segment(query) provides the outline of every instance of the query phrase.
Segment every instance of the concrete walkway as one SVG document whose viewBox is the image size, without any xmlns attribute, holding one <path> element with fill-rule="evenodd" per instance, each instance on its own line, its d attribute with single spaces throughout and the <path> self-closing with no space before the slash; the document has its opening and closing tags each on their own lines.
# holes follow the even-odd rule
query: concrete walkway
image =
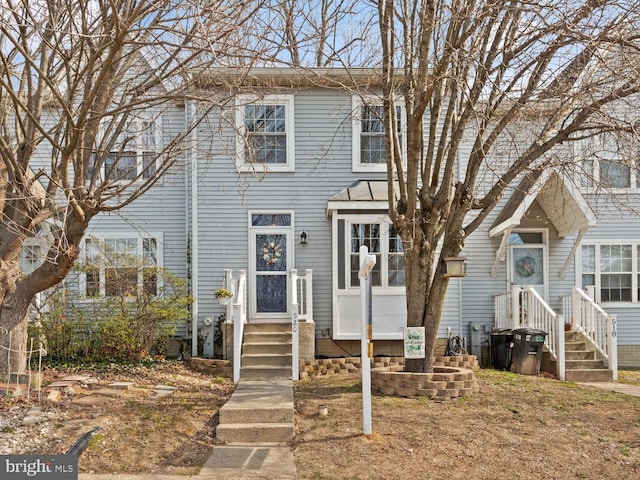
<svg viewBox="0 0 640 480">
<path fill-rule="evenodd" d="M 161 480 L 297 480 L 297 474 L 292 450 L 287 443 L 231 442 L 226 445 L 214 447 L 208 459 L 198 475 L 174 475 L 152 474 L 133 475 L 123 474 L 79 474 L 79 480 Z M 293 418 L 293 381 L 282 382 L 241 382 L 234 393 L 224 406 L 226 416 L 234 418 L 240 421 L 244 418 L 251 418 L 252 412 L 267 407 L 274 407 L 271 414 L 282 416 L 285 407 L 291 410 L 286 416 Z M 254 434 L 250 433 L 249 438 L 255 438 Z"/>
<path fill-rule="evenodd" d="M 123 474 L 79 474 L 79 480 L 218 480 L 297 480 L 297 475 L 292 451 L 289 446 L 285 446 L 273 444 L 245 444 L 214 447 L 211 455 L 198 475 L 180 475 L 146 474 L 135 475 Z"/>
<path fill-rule="evenodd" d="M 640 397 L 640 386 L 620 383 L 614 382 L 585 382 L 583 383 L 579 383 L 579 385 L 583 385 L 590 386 L 614 392 L 619 393 Z"/>
</svg>

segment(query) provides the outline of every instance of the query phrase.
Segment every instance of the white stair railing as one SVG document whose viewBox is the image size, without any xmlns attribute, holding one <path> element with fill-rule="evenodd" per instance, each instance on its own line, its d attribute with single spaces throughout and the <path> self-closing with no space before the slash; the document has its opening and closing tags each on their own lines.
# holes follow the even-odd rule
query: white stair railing
<svg viewBox="0 0 640 480">
<path fill-rule="evenodd" d="M 242 346 L 244 330 L 244 326 L 247 320 L 247 299 L 246 270 L 239 270 L 239 277 L 235 279 L 232 275 L 232 271 L 227 269 L 225 272 L 225 282 L 227 287 L 233 294 L 233 300 L 227 307 L 227 318 L 233 322 L 234 337 L 233 354 L 233 377 L 235 383 L 240 381 Z"/>
<path fill-rule="evenodd" d="M 530 328 L 541 330 L 547 332 L 545 339 L 545 344 L 549 351 L 551 358 L 557 362 L 557 375 L 560 380 L 565 380 L 565 374 L 564 316 L 556 313 L 546 302 L 532 286 L 521 290 L 521 325 L 525 325 Z"/>
<path fill-rule="evenodd" d="M 617 380 L 618 376 L 617 355 L 617 317 L 608 313 L 594 301 L 595 287 L 587 287 L 586 292 L 575 286 L 572 293 L 572 304 L 571 308 L 573 317 L 573 328 L 585 334 L 594 346 L 601 354 L 604 358 L 609 368 L 613 373 L 613 380 Z"/>
<path fill-rule="evenodd" d="M 512 320 L 511 313 L 510 292 L 506 292 L 494 295 L 494 327 L 499 330 L 511 328 Z"/>
<path fill-rule="evenodd" d="M 514 329 L 521 326 L 519 315 L 520 311 L 520 297 L 521 287 L 513 286 L 511 291 L 500 294 L 494 295 L 494 306 L 495 328 L 499 330 L 508 329 Z"/>
<path fill-rule="evenodd" d="M 290 269 L 292 287 L 291 296 L 292 334 L 292 376 L 293 380 L 299 380 L 299 321 L 313 321 L 313 315 L 312 278 L 312 269 L 306 269 L 304 277 L 299 275 L 297 269 Z"/>
</svg>

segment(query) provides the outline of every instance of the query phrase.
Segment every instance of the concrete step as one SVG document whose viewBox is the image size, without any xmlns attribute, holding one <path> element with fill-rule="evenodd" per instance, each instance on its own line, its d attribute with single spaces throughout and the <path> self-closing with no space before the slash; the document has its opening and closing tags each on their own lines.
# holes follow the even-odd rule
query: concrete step
<svg viewBox="0 0 640 480">
<path fill-rule="evenodd" d="M 584 350 L 576 350 L 572 351 L 570 350 L 565 352 L 565 360 L 594 360 L 596 359 L 594 351 Z"/>
<path fill-rule="evenodd" d="M 601 360 L 597 360 L 566 360 L 566 369 L 583 370 L 589 369 L 598 370 L 604 369 L 604 362 Z"/>
<path fill-rule="evenodd" d="M 287 343 L 291 344 L 292 340 L 291 333 L 271 332 L 250 332 L 244 331 L 243 343 Z"/>
<path fill-rule="evenodd" d="M 219 424 L 216 428 L 216 436 L 218 439 L 228 443 L 260 443 L 264 442 L 277 443 L 283 443 L 291 441 L 294 436 L 294 424 L 292 423 L 258 423 L 260 424 L 249 423 Z"/>
<path fill-rule="evenodd" d="M 264 366 L 287 367 L 291 368 L 292 364 L 292 353 L 287 354 L 243 354 L 241 362 L 242 367 L 257 366 Z"/>
<path fill-rule="evenodd" d="M 244 342 L 242 349 L 243 353 L 248 354 L 254 355 L 259 354 L 291 354 L 292 350 L 292 343 L 250 343 Z"/>
<path fill-rule="evenodd" d="M 282 381 L 243 381 L 239 383 L 230 399 L 220 409 L 219 418 L 220 424 L 237 423 L 288 423 L 293 422 L 293 384 L 291 380 Z"/>
<path fill-rule="evenodd" d="M 572 341 L 570 342 L 565 342 L 565 351 L 583 351 L 588 350 L 586 342 L 582 341 Z"/>
<path fill-rule="evenodd" d="M 256 332 L 286 333 L 291 333 L 291 322 L 285 323 L 249 323 L 245 324 L 244 328 L 245 332 L 255 333 Z"/>
<path fill-rule="evenodd" d="M 613 382 L 613 374 L 612 370 L 604 369 L 567 369 L 565 372 L 566 381 L 575 382 Z"/>
<path fill-rule="evenodd" d="M 242 366 L 240 376 L 242 381 L 259 381 L 282 380 L 287 380 L 292 378 L 292 370 L 291 366 L 287 367 L 267 366 Z"/>
<path fill-rule="evenodd" d="M 288 406 L 277 406 L 270 408 L 249 408 L 241 406 L 233 406 L 225 409 L 221 408 L 219 412 L 219 420 L 220 424 L 224 424 L 253 423 L 257 424 L 266 423 L 292 423 L 294 420 L 293 405 Z"/>
</svg>

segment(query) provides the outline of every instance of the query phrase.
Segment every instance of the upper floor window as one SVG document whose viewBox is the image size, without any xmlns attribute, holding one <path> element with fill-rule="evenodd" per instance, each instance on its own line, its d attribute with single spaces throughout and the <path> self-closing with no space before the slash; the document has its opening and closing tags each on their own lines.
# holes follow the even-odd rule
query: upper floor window
<svg viewBox="0 0 640 480">
<path fill-rule="evenodd" d="M 590 188 L 619 189 L 640 188 L 640 176 L 637 170 L 636 157 L 627 141 L 620 136 L 601 134 L 584 141 L 582 145 L 583 170 L 584 174 L 583 181 L 584 186 Z"/>
<path fill-rule="evenodd" d="M 238 96 L 237 104 L 236 127 L 238 131 L 236 153 L 238 167 L 246 171 L 259 168 L 270 171 L 294 171 L 294 128 L 293 113 L 294 97 L 290 95 L 271 95 L 259 99 L 247 96 Z"/>
<path fill-rule="evenodd" d="M 386 171 L 387 153 L 384 122 L 384 110 L 381 100 L 372 98 L 363 100 L 359 97 L 353 97 L 354 101 L 353 141 L 353 171 Z M 396 103 L 396 128 L 398 133 L 403 154 L 405 150 L 404 141 L 405 110 L 402 105 Z"/>
<path fill-rule="evenodd" d="M 109 144 L 108 149 L 101 172 L 101 179 L 113 182 L 143 180 L 151 178 L 155 175 L 162 143 L 161 130 L 161 118 L 142 115 L 127 122 L 117 136 L 110 143 L 107 139 L 103 144 Z M 108 135 L 109 127 L 103 126 L 101 135 Z M 93 162 L 87 172 L 87 178 L 91 177 L 93 170 Z"/>
<path fill-rule="evenodd" d="M 103 238 L 89 237 L 85 241 L 84 292 L 87 297 L 105 296 L 110 297 L 118 296 L 153 295 L 158 295 L 158 269 L 160 265 L 158 243 L 156 237 L 129 237 L 123 236 Z"/>
<path fill-rule="evenodd" d="M 595 286 L 596 302 L 636 302 L 640 301 L 640 249 L 640 243 L 636 242 L 621 243 L 583 244 L 581 248 L 581 280 L 582 288 L 589 286 Z"/>
</svg>

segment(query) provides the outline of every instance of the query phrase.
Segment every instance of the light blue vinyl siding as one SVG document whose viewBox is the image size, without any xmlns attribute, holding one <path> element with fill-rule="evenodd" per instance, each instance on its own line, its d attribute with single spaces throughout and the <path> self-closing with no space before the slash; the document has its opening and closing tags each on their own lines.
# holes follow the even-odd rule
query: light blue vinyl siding
<svg viewBox="0 0 640 480">
<path fill-rule="evenodd" d="M 332 328 L 332 277 L 331 220 L 327 216 L 327 201 L 332 196 L 358 180 L 385 179 L 385 173 L 352 173 L 351 95 L 345 92 L 318 89 L 295 93 L 295 146 L 296 166 L 294 172 L 258 174 L 254 176 L 236 173 L 233 155 L 234 133 L 228 125 L 221 132 L 202 130 L 197 134 L 201 145 L 200 151 L 207 151 L 198 158 L 199 260 L 199 320 L 211 316 L 218 317 L 223 311 L 211 293 L 222 285 L 224 268 L 249 270 L 248 211 L 294 211 L 294 231 L 295 266 L 302 274 L 307 267 L 313 269 L 314 318 L 317 330 Z M 441 324 L 440 336 L 446 336 L 446 327 L 450 326 L 454 333 L 458 331 L 457 282 L 453 281 L 447 297 L 447 308 Z M 303 228 L 308 235 L 308 245 L 299 245 L 299 235 Z M 213 116 L 208 124 L 217 127 L 225 124 Z"/>
</svg>

